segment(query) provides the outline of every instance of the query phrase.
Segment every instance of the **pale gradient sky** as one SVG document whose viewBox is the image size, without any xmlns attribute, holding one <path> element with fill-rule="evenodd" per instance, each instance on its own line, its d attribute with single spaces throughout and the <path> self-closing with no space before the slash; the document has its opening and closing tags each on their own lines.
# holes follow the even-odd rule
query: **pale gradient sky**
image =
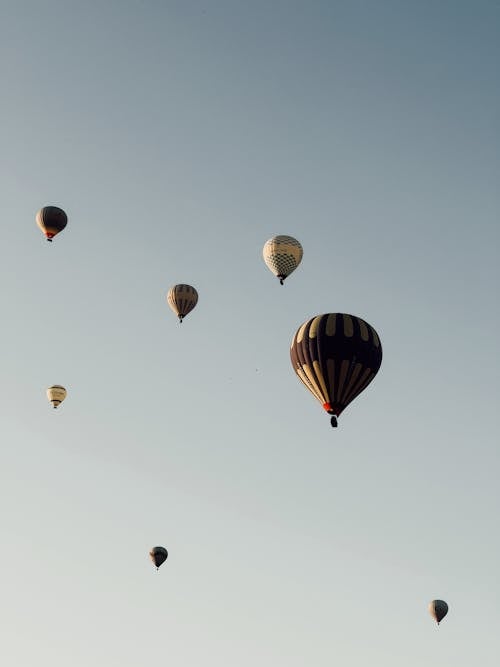
<svg viewBox="0 0 500 667">
<path fill-rule="evenodd" d="M 316 1 L 0 0 L 0 186 L 2 206 L 0 491 L 1 537 L 0 663 L 13 667 L 134 667 L 139 665 L 271 667 L 423 667 L 497 667 L 500 662 L 500 553 L 499 356 L 500 2 L 447 0 Z M 337 311 L 360 315 L 378 330 L 385 350 L 381 370 L 371 387 L 343 413 L 337 430 L 293 374 L 288 348 L 296 327 L 314 314 Z M 274 234 L 292 234 L 304 244 L 303 263 L 282 288 L 262 263 L 261 247 Z M 200 303 L 180 327 L 164 301 L 168 288 L 179 281 L 195 285 Z M 49 203 L 68 212 L 68 228 L 49 246 L 34 224 L 35 211 Z M 70 394 L 58 413 L 48 406 L 44 390 L 52 383 L 64 383 Z M 450 613 L 438 630 L 426 610 L 435 596 L 449 601 Z M 157 543 L 169 549 L 168 562 L 156 574 L 146 554 Z"/>
</svg>

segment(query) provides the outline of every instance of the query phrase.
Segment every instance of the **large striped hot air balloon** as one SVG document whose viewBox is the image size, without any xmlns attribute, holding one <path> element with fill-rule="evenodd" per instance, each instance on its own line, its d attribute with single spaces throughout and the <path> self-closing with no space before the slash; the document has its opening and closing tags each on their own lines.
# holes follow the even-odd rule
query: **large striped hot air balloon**
<svg viewBox="0 0 500 667">
<path fill-rule="evenodd" d="M 167 295 L 167 301 L 170 307 L 178 317 L 180 322 L 182 322 L 183 318 L 195 307 L 198 301 L 198 294 L 195 288 L 189 285 L 183 284 L 178 284 L 172 287 L 171 287 Z"/>
<path fill-rule="evenodd" d="M 279 280 L 282 285 L 284 280 L 295 270 L 300 263 L 303 255 L 303 250 L 299 241 L 292 237 L 284 235 L 278 235 L 268 240 L 265 244 L 263 250 L 263 257 L 266 264 L 271 271 Z"/>
<path fill-rule="evenodd" d="M 290 354 L 293 367 L 300 380 L 317 399 L 331 416 L 332 426 L 337 426 L 337 418 L 342 412 L 368 385 L 374 378 L 380 367 L 382 359 L 382 347 L 375 329 L 359 317 L 341 313 L 331 313 L 316 316 L 304 323 L 297 331 L 292 341 Z"/>
<path fill-rule="evenodd" d="M 66 227 L 68 219 L 66 214 L 62 209 L 55 206 L 46 206 L 39 210 L 36 216 L 36 222 L 39 227 L 46 237 L 47 241 L 51 242 L 54 236 L 64 229 Z"/>
<path fill-rule="evenodd" d="M 448 612 L 448 606 L 446 602 L 442 600 L 437 599 L 430 602 L 429 607 L 429 611 L 431 615 L 437 623 L 439 625 Z"/>
</svg>

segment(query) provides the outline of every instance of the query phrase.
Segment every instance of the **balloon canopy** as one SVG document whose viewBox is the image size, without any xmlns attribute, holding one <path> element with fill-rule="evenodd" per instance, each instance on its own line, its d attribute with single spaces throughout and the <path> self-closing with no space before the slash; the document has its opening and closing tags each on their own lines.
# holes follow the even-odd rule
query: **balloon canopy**
<svg viewBox="0 0 500 667">
<path fill-rule="evenodd" d="M 39 227 L 46 237 L 48 241 L 52 241 L 53 237 L 56 235 L 66 227 L 68 219 L 66 213 L 61 208 L 54 206 L 46 206 L 39 210 L 36 216 L 36 222 Z"/>
<path fill-rule="evenodd" d="M 352 315 L 340 313 L 330 313 L 313 317 L 299 327 L 292 341 L 290 353 L 292 365 L 298 377 L 332 417 L 332 426 L 337 426 L 337 418 L 343 411 L 371 382 L 380 368 L 382 357 L 382 346 L 376 330 L 362 319 Z"/>
<path fill-rule="evenodd" d="M 273 274 L 279 278 L 281 284 L 283 284 L 284 280 L 295 270 L 302 260 L 303 250 L 299 241 L 290 236 L 282 235 L 278 235 L 268 240 L 265 244 L 263 250 L 263 257 L 266 264 Z"/>
<path fill-rule="evenodd" d="M 56 409 L 60 404 L 66 397 L 67 393 L 66 389 L 60 385 L 53 385 L 47 389 L 47 396 L 48 400 L 52 403 L 53 408 Z"/>
<path fill-rule="evenodd" d="M 149 554 L 152 561 L 157 569 L 165 562 L 168 556 L 168 552 L 165 548 L 160 546 L 155 546 L 157 547 L 152 548 Z"/>
<path fill-rule="evenodd" d="M 448 612 L 448 606 L 446 602 L 442 600 L 437 599 L 430 602 L 429 607 L 429 611 L 431 615 L 437 623 L 439 625 Z"/>
<path fill-rule="evenodd" d="M 172 310 L 178 317 L 181 323 L 183 319 L 189 312 L 191 312 L 198 302 L 198 294 L 195 288 L 186 284 L 177 284 L 169 289 L 167 296 L 167 300 L 168 304 Z"/>
</svg>

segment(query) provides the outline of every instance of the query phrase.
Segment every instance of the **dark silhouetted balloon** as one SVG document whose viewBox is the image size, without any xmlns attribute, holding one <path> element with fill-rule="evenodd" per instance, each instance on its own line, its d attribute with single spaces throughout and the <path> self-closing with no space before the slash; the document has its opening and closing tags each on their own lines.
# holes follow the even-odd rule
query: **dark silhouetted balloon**
<svg viewBox="0 0 500 667">
<path fill-rule="evenodd" d="M 448 612 L 448 606 L 446 602 L 442 600 L 437 599 L 430 602 L 429 607 L 429 611 L 431 615 L 437 623 L 439 625 Z"/>
<path fill-rule="evenodd" d="M 168 556 L 168 552 L 165 548 L 160 546 L 155 546 L 157 547 L 152 548 L 149 554 L 152 561 L 157 569 L 165 562 Z"/>
<path fill-rule="evenodd" d="M 62 209 L 54 206 L 45 206 L 36 215 L 36 222 L 46 237 L 48 241 L 52 241 L 53 237 L 63 230 L 67 224 L 67 215 Z"/>
<path fill-rule="evenodd" d="M 337 426 L 337 418 L 343 411 L 371 382 L 380 368 L 382 357 L 382 347 L 375 329 L 359 317 L 341 313 L 332 313 L 315 316 L 300 326 L 293 339 L 290 351 L 292 366 L 301 381 L 331 416 L 332 426 Z"/>
</svg>

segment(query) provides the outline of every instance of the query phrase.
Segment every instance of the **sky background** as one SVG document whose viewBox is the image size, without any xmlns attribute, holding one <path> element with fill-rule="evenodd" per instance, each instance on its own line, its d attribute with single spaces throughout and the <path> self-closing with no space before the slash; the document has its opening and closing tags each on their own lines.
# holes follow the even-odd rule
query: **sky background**
<svg viewBox="0 0 500 667">
<path fill-rule="evenodd" d="M 1 662 L 10 667 L 135 667 L 139 665 L 273 667 L 419 667 L 430 662 L 447 667 L 497 667 L 500 662 L 500 550 L 499 359 L 500 1 L 360 1 L 95 1 L 4 0 L 0 2 L 0 189 L 2 202 L 0 384 Z M 379 333 L 385 354 L 380 372 L 368 389 L 343 413 L 337 430 L 294 374 L 289 359 L 290 340 L 302 321 L 324 312 L 348 312 L 365 318 Z M 305 248 L 303 262 L 282 288 L 261 260 L 263 243 L 276 233 L 296 236 Z M 170 285 L 185 282 L 198 288 L 199 304 L 180 327 L 164 300 Z M 34 223 L 36 210 L 50 204 L 61 206 L 69 216 L 67 229 L 48 245 Z M 431 598 L 446 599 L 451 611 L 438 629 L 426 610 Z M 56 413 L 47 402 L 45 389 L 56 382 L 68 387 L 68 398 Z M 169 549 L 169 560 L 156 572 L 147 555 L 155 544 Z"/>
</svg>

